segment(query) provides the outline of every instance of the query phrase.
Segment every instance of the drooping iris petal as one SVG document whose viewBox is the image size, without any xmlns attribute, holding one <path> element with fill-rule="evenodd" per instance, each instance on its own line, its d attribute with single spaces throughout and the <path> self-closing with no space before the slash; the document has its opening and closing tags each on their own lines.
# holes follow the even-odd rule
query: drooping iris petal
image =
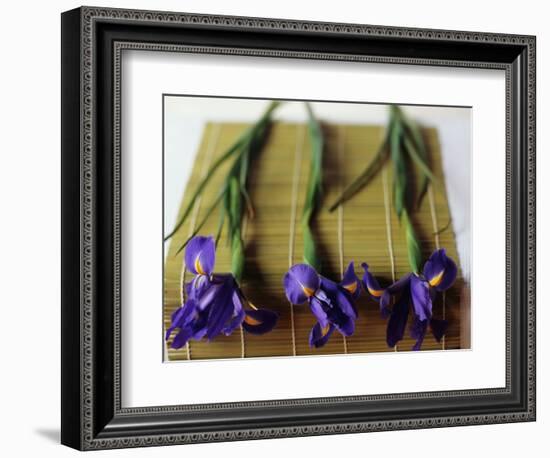
<svg viewBox="0 0 550 458">
<path fill-rule="evenodd" d="M 223 329 L 222 332 L 226 335 L 230 335 L 236 328 L 242 324 L 245 317 L 245 313 L 241 297 L 238 291 L 234 290 L 232 294 L 233 307 L 233 316 Z"/>
<path fill-rule="evenodd" d="M 318 322 L 313 327 L 310 332 L 309 339 L 309 343 L 310 347 L 320 348 L 326 344 L 329 339 L 335 328 L 333 324 L 329 324 L 325 326 L 321 326 Z"/>
<path fill-rule="evenodd" d="M 434 251 L 426 263 L 424 267 L 423 273 L 430 286 L 437 289 L 439 291 L 444 291 L 450 287 L 455 281 L 457 274 L 457 267 L 453 260 L 446 255 L 446 249 L 439 249 Z"/>
<path fill-rule="evenodd" d="M 178 349 L 186 345 L 189 339 L 194 338 L 194 319 L 197 315 L 197 311 L 196 302 L 192 299 L 188 299 L 186 303 L 172 314 L 172 326 L 167 330 L 166 337 L 167 341 L 175 328 L 180 329 L 172 341 L 171 348 Z"/>
<path fill-rule="evenodd" d="M 355 330 L 355 319 L 343 314 L 337 318 L 334 318 L 332 321 L 341 334 L 347 337 L 352 336 Z"/>
<path fill-rule="evenodd" d="M 206 337 L 210 340 L 217 336 L 222 330 L 232 315 L 234 310 L 233 295 L 234 290 L 233 286 L 234 282 L 233 278 L 228 277 L 218 290 L 209 307 L 210 311 L 208 316 Z"/>
<path fill-rule="evenodd" d="M 390 316 L 391 312 L 390 304 L 392 299 L 392 295 L 386 290 L 380 299 L 379 305 L 380 309 L 380 313 L 382 318 L 385 319 L 389 316 Z"/>
<path fill-rule="evenodd" d="M 278 313 L 264 309 L 259 309 L 257 310 L 247 310 L 246 315 L 242 324 L 243 328 L 248 332 L 252 334 L 263 334 L 272 330 L 276 325 L 278 318 Z"/>
<path fill-rule="evenodd" d="M 353 299 L 357 299 L 360 294 L 360 283 L 355 273 L 354 267 L 354 263 L 352 260 L 349 264 L 344 274 L 341 283 L 340 281 L 340 286 L 344 289 L 350 294 Z"/>
<path fill-rule="evenodd" d="M 184 327 L 188 319 L 195 309 L 196 305 L 194 300 L 190 299 L 184 303 L 184 305 L 180 307 L 173 312 L 171 316 L 171 326 L 167 330 L 165 336 L 165 340 L 169 339 L 172 333 L 176 328 L 180 328 L 180 329 Z"/>
<path fill-rule="evenodd" d="M 192 337 L 192 333 L 189 328 L 184 328 L 180 330 L 180 331 L 175 337 L 171 345 L 171 348 L 175 349 L 179 349 L 186 345 L 186 344 L 191 337 Z"/>
<path fill-rule="evenodd" d="M 296 264 L 290 268 L 284 277 L 284 286 L 286 295 L 289 301 L 293 304 L 302 304 L 314 295 L 320 284 L 320 279 L 318 274 L 311 266 L 304 264 Z"/>
<path fill-rule="evenodd" d="M 179 327 L 177 322 L 181 322 L 180 317 L 185 309 L 183 307 L 179 307 L 172 315 L 171 325 L 170 326 L 166 331 L 165 336 L 165 341 L 169 340 L 170 337 L 175 329 Z"/>
<path fill-rule="evenodd" d="M 392 348 L 400 341 L 402 340 L 405 332 L 409 311 L 409 296 L 408 291 L 402 293 L 399 299 L 394 305 L 387 325 L 386 336 L 387 345 Z"/>
<path fill-rule="evenodd" d="M 420 320 L 415 318 L 411 326 L 411 331 L 410 333 L 412 338 L 416 340 L 415 344 L 412 348 L 413 351 L 417 351 L 420 350 L 422 344 L 427 330 L 428 320 Z"/>
<path fill-rule="evenodd" d="M 370 273 L 368 264 L 362 262 L 362 266 L 364 270 L 364 273 L 362 281 L 364 289 L 368 292 L 370 296 L 376 300 L 379 300 L 383 296 L 384 290 L 380 285 L 377 279 Z"/>
<path fill-rule="evenodd" d="M 447 330 L 448 326 L 448 322 L 447 320 L 437 319 L 433 319 L 433 317 L 430 321 L 430 325 L 432 333 L 437 342 L 440 342 Z"/>
<path fill-rule="evenodd" d="M 310 309 L 317 320 L 318 320 L 322 327 L 326 327 L 329 323 L 327 314 L 325 309 L 330 309 L 329 305 L 325 301 L 321 301 L 318 297 L 312 297 L 310 301 L 309 300 Z"/>
<path fill-rule="evenodd" d="M 215 243 L 213 237 L 195 236 L 189 242 L 185 251 L 185 264 L 187 269 L 195 275 L 203 275 L 210 276 L 213 271 L 215 263 Z"/>
<path fill-rule="evenodd" d="M 346 315 L 355 319 L 357 318 L 357 312 L 354 306 L 351 298 L 352 296 L 350 292 L 334 282 L 324 277 L 321 277 L 321 283 L 320 290 L 317 295 L 319 297 L 324 294 L 328 300 L 327 302 L 334 307 L 339 309 Z"/>
<path fill-rule="evenodd" d="M 194 320 L 189 325 L 192 331 L 192 335 L 191 338 L 196 340 L 200 340 L 205 336 L 208 329 L 207 326 L 209 313 L 209 309 L 198 312 Z"/>
<path fill-rule="evenodd" d="M 405 290 L 409 295 L 409 286 L 411 275 L 410 273 L 405 275 L 384 290 L 384 292 L 380 299 L 380 310 L 382 318 L 386 318 L 390 315 L 391 311 L 390 305 L 392 298 L 397 295 L 404 294 Z"/>
<path fill-rule="evenodd" d="M 410 278 L 410 293 L 415 314 L 418 319 L 422 321 L 430 319 L 432 315 L 432 302 L 428 282 L 413 274 Z"/>
<path fill-rule="evenodd" d="M 411 273 L 407 273 L 387 288 L 386 289 L 389 293 L 393 295 L 398 293 L 402 291 L 405 287 L 409 286 L 410 279 L 412 275 Z"/>
</svg>

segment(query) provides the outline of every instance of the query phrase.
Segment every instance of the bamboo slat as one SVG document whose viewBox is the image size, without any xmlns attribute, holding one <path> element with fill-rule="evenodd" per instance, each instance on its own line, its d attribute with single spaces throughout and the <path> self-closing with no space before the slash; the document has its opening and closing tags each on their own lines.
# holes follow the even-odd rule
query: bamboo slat
<svg viewBox="0 0 550 458">
<path fill-rule="evenodd" d="M 308 346 L 308 335 L 315 321 L 307 305 L 291 307 L 284 295 L 282 279 L 290 264 L 301 262 L 303 244 L 299 225 L 309 168 L 309 140 L 306 127 L 301 124 L 277 123 L 273 127 L 259 158 L 252 164 L 249 188 L 255 211 L 254 219 L 245 221 L 246 264 L 242 287 L 249 300 L 257 306 L 277 311 L 280 316 L 278 324 L 272 332 L 258 337 L 244 333 L 244 357 L 256 357 L 381 352 L 410 350 L 414 343 L 409 337 L 400 342 L 397 349 L 388 348 L 385 342 L 386 321 L 380 318 L 377 303 L 363 294 L 357 303 L 359 314 L 355 334 L 345 339 L 336 331 L 325 348 L 313 349 Z M 343 268 L 354 259 L 357 275 L 362 276 L 361 262 L 366 262 L 384 286 L 409 271 L 405 238 L 392 206 L 392 168 L 387 166 L 362 191 L 336 211 L 329 213 L 325 207 L 334 200 L 345 185 L 350 183 L 373 157 L 379 145 L 383 130 L 382 126 L 350 125 L 324 125 L 325 143 L 324 164 L 324 207 L 317 215 L 315 230 L 323 261 L 323 274 L 338 281 Z M 430 166 L 438 179 L 415 214 L 414 222 L 423 250 L 424 260 L 439 245 L 446 248 L 449 255 L 458 263 L 458 257 L 452 224 L 436 237 L 435 232 L 449 224 L 450 216 L 445 189 L 437 133 L 434 129 L 425 129 L 424 134 L 430 154 Z M 228 162 L 216 174 L 200 201 L 195 206 L 192 217 L 171 240 L 165 266 L 163 315 L 165 328 L 169 326 L 171 313 L 181 304 L 180 284 L 183 255 L 175 253 L 189 235 L 215 198 L 228 167 Z M 450 324 L 444 343 L 437 343 L 430 333 L 426 337 L 422 350 L 469 348 L 468 330 L 461 323 L 468 321 L 469 308 L 467 291 L 459 270 L 459 276 L 454 286 L 434 303 L 434 317 L 447 317 Z M 180 215 L 209 164 L 225 151 L 245 128 L 247 124 L 221 123 L 208 123 L 205 128 L 195 164 L 181 203 Z M 211 341 L 191 341 L 187 348 L 176 350 L 167 347 L 167 359 L 171 361 L 220 358 L 242 358 L 242 334 L 237 330 L 230 336 L 221 336 Z M 216 272 L 230 271 L 230 252 L 223 234 L 217 251 Z M 201 231 L 203 235 L 215 234 L 219 216 L 215 211 Z"/>
</svg>

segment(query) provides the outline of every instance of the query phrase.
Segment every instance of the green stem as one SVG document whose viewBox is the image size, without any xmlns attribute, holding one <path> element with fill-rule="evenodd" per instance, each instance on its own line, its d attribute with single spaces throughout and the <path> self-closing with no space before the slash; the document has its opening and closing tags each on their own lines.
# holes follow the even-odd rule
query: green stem
<svg viewBox="0 0 550 458">
<path fill-rule="evenodd" d="M 253 143 L 263 136 L 267 127 L 271 121 L 271 117 L 274 110 L 280 105 L 280 101 L 272 101 L 259 120 L 252 126 L 245 130 L 226 152 L 221 155 L 208 170 L 205 176 L 198 185 L 182 215 L 171 232 L 165 237 L 165 241 L 169 239 L 178 231 L 188 218 L 195 203 L 198 198 L 202 193 L 219 167 L 227 160 L 235 154 L 238 155 L 236 162 L 237 164 L 244 151 L 248 151 Z"/>
<path fill-rule="evenodd" d="M 322 197 L 322 169 L 324 142 L 322 131 L 320 125 L 316 119 L 310 105 L 306 101 L 306 108 L 308 112 L 308 128 L 311 146 L 310 155 L 311 162 L 301 223 L 304 246 L 303 256 L 304 262 L 310 265 L 319 272 L 322 264 L 319 256 L 315 239 L 311 226 L 315 215 L 319 207 Z"/>
</svg>

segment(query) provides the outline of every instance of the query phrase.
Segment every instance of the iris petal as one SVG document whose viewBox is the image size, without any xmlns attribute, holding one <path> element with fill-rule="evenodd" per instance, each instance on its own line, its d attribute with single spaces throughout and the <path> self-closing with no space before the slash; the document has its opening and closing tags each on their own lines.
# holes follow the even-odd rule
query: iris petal
<svg viewBox="0 0 550 458">
<path fill-rule="evenodd" d="M 435 319 L 431 319 L 430 321 L 430 325 L 432 333 L 437 342 L 440 342 L 447 330 L 448 326 L 448 322 L 447 320 Z"/>
<path fill-rule="evenodd" d="M 406 294 L 408 298 L 409 294 L 409 291 L 411 275 L 410 273 L 405 275 L 388 287 L 384 292 L 380 299 L 380 310 L 382 318 L 387 318 L 391 312 L 390 305 L 392 297 L 401 294 Z"/>
<path fill-rule="evenodd" d="M 232 315 L 234 310 L 233 295 L 235 291 L 235 283 L 232 277 L 226 280 L 221 286 L 214 297 L 210 306 L 210 311 L 208 316 L 206 337 L 210 340 L 217 336 L 222 330 Z"/>
<path fill-rule="evenodd" d="M 444 291 L 450 287 L 455 281 L 457 274 L 457 267 L 453 260 L 446 255 L 446 249 L 439 249 L 434 251 L 426 263 L 423 272 L 424 276 L 431 286 L 435 288 L 439 291 Z"/>
<path fill-rule="evenodd" d="M 416 351 L 420 350 L 422 344 L 427 330 L 428 320 L 420 320 L 415 318 L 412 324 L 411 329 L 411 337 L 416 340 L 415 344 L 412 348 L 413 351 Z"/>
<path fill-rule="evenodd" d="M 246 310 L 246 315 L 242 324 L 243 328 L 248 332 L 252 334 L 263 334 L 272 330 L 276 325 L 278 318 L 278 313 L 264 309 L 259 309 L 257 310 Z"/>
<path fill-rule="evenodd" d="M 235 290 L 232 295 L 233 307 L 233 316 L 223 329 L 222 332 L 226 335 L 230 335 L 236 328 L 242 324 L 245 317 L 245 312 L 243 308 L 242 300 L 239 293 Z"/>
<path fill-rule="evenodd" d="M 291 267 L 284 277 L 284 286 L 286 295 L 289 301 L 293 304 L 302 304 L 312 297 L 320 286 L 320 279 L 318 274 L 311 266 L 304 264 L 298 264 Z"/>
<path fill-rule="evenodd" d="M 357 313 L 354 306 L 349 292 L 341 286 L 330 280 L 324 277 L 321 277 L 321 281 L 320 292 L 325 294 L 326 297 L 331 305 L 339 309 L 347 316 L 356 319 L 357 317 Z M 318 294 L 319 297 L 322 294 Z"/>
<path fill-rule="evenodd" d="M 440 283 L 436 287 L 437 290 L 442 292 L 448 289 L 452 286 L 456 279 L 458 270 L 456 265 L 452 259 L 447 257 L 447 265 L 444 273 Z"/>
<path fill-rule="evenodd" d="M 364 273 L 362 281 L 364 289 L 376 300 L 378 300 L 383 296 L 384 290 L 380 285 L 377 279 L 370 273 L 368 264 L 362 262 L 362 266 L 364 270 Z"/>
<path fill-rule="evenodd" d="M 173 312 L 171 316 L 171 326 L 166 330 L 165 340 L 169 339 L 174 329 L 178 328 L 182 328 L 185 326 L 186 322 L 192 313 L 195 309 L 196 303 L 192 300 L 187 300 L 184 305 Z"/>
<path fill-rule="evenodd" d="M 309 343 L 310 347 L 320 348 L 325 345 L 328 341 L 335 328 L 334 325 L 330 324 L 326 326 L 322 326 L 317 322 L 313 327 L 310 332 L 309 339 Z"/>
<path fill-rule="evenodd" d="M 352 260 L 349 264 L 344 274 L 341 283 L 340 281 L 340 286 L 346 290 L 351 295 L 353 299 L 357 299 L 360 294 L 360 289 L 359 287 L 360 283 L 355 273 L 354 267 L 354 263 Z"/>
<path fill-rule="evenodd" d="M 410 280 L 413 275 L 409 273 L 408 273 L 395 282 L 390 286 L 387 289 L 389 293 L 393 295 L 398 293 L 408 286 L 409 286 Z"/>
<path fill-rule="evenodd" d="M 179 349 L 186 345 L 186 344 L 191 337 L 191 333 L 189 329 L 185 328 L 180 330 L 180 331 L 175 337 L 171 345 L 171 348 L 175 349 Z"/>
<path fill-rule="evenodd" d="M 388 346 L 392 348 L 400 341 L 402 340 L 404 335 L 409 311 L 409 293 L 403 293 L 398 301 L 394 305 L 388 322 L 386 334 L 386 341 Z"/>
<path fill-rule="evenodd" d="M 207 310 L 199 312 L 197 317 L 189 325 L 191 329 L 193 334 L 192 334 L 191 338 L 195 340 L 199 340 L 203 338 L 206 334 L 208 330 L 207 326 L 208 322 L 209 312 L 209 308 Z"/>
<path fill-rule="evenodd" d="M 355 320 L 347 316 L 342 316 L 341 319 L 333 321 L 334 324 L 341 334 L 347 337 L 352 336 L 355 330 Z"/>
<path fill-rule="evenodd" d="M 317 297 L 313 297 L 310 301 L 310 309 L 321 325 L 322 327 L 326 327 L 329 323 L 326 311 L 324 310 L 329 308 L 326 302 L 320 301 Z"/>
<path fill-rule="evenodd" d="M 187 270 L 196 275 L 203 275 L 210 276 L 213 271 L 215 263 L 215 243 L 213 237 L 195 236 L 189 242 L 185 251 L 185 263 Z"/>
<path fill-rule="evenodd" d="M 412 275 L 410 281 L 410 287 L 412 302 L 415 313 L 419 320 L 423 321 L 431 318 L 432 314 L 432 302 L 428 282 L 415 275 Z"/>
</svg>

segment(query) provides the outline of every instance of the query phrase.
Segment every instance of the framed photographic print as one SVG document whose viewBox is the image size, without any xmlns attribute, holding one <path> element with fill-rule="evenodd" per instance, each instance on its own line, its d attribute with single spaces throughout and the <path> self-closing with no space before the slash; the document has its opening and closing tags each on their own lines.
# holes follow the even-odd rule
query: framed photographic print
<svg viewBox="0 0 550 458">
<path fill-rule="evenodd" d="M 62 443 L 81 450 L 526 421 L 535 420 L 535 37 L 526 36 L 83 7 L 62 14 Z"/>
</svg>

